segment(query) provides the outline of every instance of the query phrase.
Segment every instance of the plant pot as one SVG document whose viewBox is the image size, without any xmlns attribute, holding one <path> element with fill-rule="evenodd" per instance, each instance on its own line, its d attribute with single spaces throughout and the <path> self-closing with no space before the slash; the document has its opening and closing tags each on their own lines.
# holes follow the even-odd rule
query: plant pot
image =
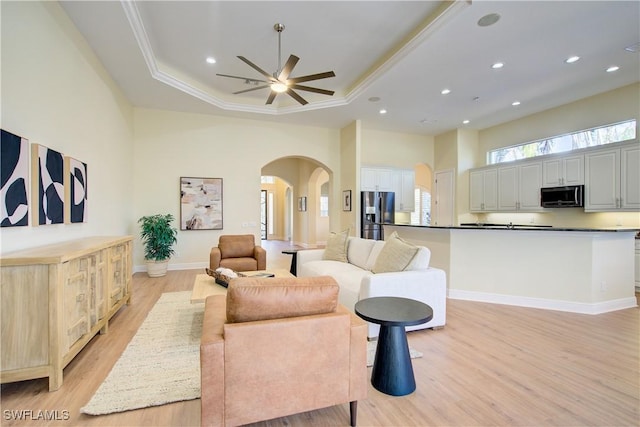
<svg viewBox="0 0 640 427">
<path fill-rule="evenodd" d="M 147 260 L 147 272 L 149 277 L 161 277 L 166 275 L 169 260 L 168 259 L 160 261 L 151 260 Z"/>
</svg>

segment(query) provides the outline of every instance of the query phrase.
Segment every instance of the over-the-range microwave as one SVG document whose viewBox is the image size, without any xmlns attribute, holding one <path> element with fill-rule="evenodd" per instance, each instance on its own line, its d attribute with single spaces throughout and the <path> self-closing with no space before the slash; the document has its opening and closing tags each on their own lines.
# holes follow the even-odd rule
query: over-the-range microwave
<svg viewBox="0 0 640 427">
<path fill-rule="evenodd" d="M 584 207 L 584 185 L 573 185 L 571 186 L 565 186 L 541 188 L 540 194 L 541 204 L 542 208 L 554 208 L 577 207 Z"/>
</svg>

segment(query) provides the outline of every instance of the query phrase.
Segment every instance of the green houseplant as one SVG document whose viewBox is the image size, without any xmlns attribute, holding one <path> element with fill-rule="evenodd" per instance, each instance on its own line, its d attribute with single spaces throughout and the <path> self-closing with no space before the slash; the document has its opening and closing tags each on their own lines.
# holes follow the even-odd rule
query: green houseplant
<svg viewBox="0 0 640 427">
<path fill-rule="evenodd" d="M 155 214 L 157 215 L 143 216 L 138 221 L 141 227 L 140 235 L 144 246 L 145 259 L 147 262 L 147 272 L 150 277 L 160 277 L 166 274 L 169 259 L 174 253 L 173 245 L 177 242 L 177 229 L 172 227 L 171 224 L 174 219 L 173 215 L 169 214 Z"/>
</svg>

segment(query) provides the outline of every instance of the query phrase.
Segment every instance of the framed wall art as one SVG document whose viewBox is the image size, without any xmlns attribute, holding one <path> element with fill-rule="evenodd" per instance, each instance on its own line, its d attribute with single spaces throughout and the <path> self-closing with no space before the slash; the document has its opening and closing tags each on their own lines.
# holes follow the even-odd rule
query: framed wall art
<svg viewBox="0 0 640 427">
<path fill-rule="evenodd" d="M 33 207 L 32 211 L 33 225 L 37 225 L 60 224 L 64 222 L 64 159 L 62 153 L 38 144 L 31 144 L 32 155 L 31 159 L 32 163 L 31 171 L 32 177 L 32 197 Z"/>
<path fill-rule="evenodd" d="M 0 169 L 1 181 L 0 195 L 1 201 L 1 212 L 0 227 L 28 226 L 29 220 L 29 207 L 28 203 L 29 175 L 29 144 L 27 139 L 13 134 L 1 129 L 0 144 L 0 156 L 2 165 Z"/>
<path fill-rule="evenodd" d="M 180 220 L 181 230 L 219 230 L 223 229 L 223 182 L 222 178 L 214 178 L 180 177 L 180 186 L 181 215 Z"/>
<path fill-rule="evenodd" d="M 352 196 L 351 190 L 345 190 L 344 189 L 342 198 L 343 200 L 343 211 L 351 211 L 352 209 L 352 200 L 351 196 Z"/>
<path fill-rule="evenodd" d="M 307 198 L 305 197 L 299 197 L 298 202 L 298 211 L 302 211 L 303 212 L 307 210 Z"/>
<path fill-rule="evenodd" d="M 71 157 L 67 156 L 64 159 L 64 170 L 65 206 L 65 213 L 64 222 L 68 224 L 71 223 L 82 223 L 87 222 L 88 201 L 87 180 L 87 164 Z"/>
</svg>

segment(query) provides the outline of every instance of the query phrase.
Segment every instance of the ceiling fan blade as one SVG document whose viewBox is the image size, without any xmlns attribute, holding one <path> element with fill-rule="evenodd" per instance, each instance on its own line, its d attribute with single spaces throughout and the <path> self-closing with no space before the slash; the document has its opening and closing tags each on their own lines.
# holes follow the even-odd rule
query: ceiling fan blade
<svg viewBox="0 0 640 427">
<path fill-rule="evenodd" d="M 333 91 L 317 88 L 301 85 L 300 85 L 295 84 L 291 86 L 291 88 L 301 90 L 318 93 L 331 96 L 336 92 Z"/>
<path fill-rule="evenodd" d="M 284 67 L 280 73 L 278 77 L 279 82 L 280 81 L 285 81 L 289 78 L 288 77 L 299 60 L 299 57 L 298 57 L 294 55 L 290 55 Z"/>
<path fill-rule="evenodd" d="M 251 82 L 256 82 L 267 83 L 267 81 L 253 78 L 237 76 L 222 74 L 218 73 L 215 75 L 219 76 L 231 78 L 239 79 Z"/>
<path fill-rule="evenodd" d="M 253 91 L 270 87 L 269 85 L 261 85 L 263 86 L 258 86 L 243 90 L 235 92 L 232 93 L 234 94 L 239 94 L 247 92 Z"/>
<path fill-rule="evenodd" d="M 267 105 L 268 105 L 272 104 L 274 100 L 277 95 L 277 92 L 273 91 L 271 91 L 267 99 L 266 104 Z"/>
<path fill-rule="evenodd" d="M 293 90 L 294 89 L 288 88 L 286 92 L 287 93 L 293 98 L 301 104 L 305 106 L 308 102 Z"/>
<path fill-rule="evenodd" d="M 238 58 L 244 62 L 258 72 L 264 76 L 269 80 L 267 81 L 272 81 L 276 80 L 275 78 L 265 71 L 244 57 L 242 56 L 238 56 Z"/>
<path fill-rule="evenodd" d="M 305 76 L 297 77 L 289 79 L 287 80 L 291 83 L 297 83 L 315 80 L 327 78 L 331 77 L 335 77 L 335 73 L 332 71 L 329 72 L 319 73 Z"/>
</svg>

